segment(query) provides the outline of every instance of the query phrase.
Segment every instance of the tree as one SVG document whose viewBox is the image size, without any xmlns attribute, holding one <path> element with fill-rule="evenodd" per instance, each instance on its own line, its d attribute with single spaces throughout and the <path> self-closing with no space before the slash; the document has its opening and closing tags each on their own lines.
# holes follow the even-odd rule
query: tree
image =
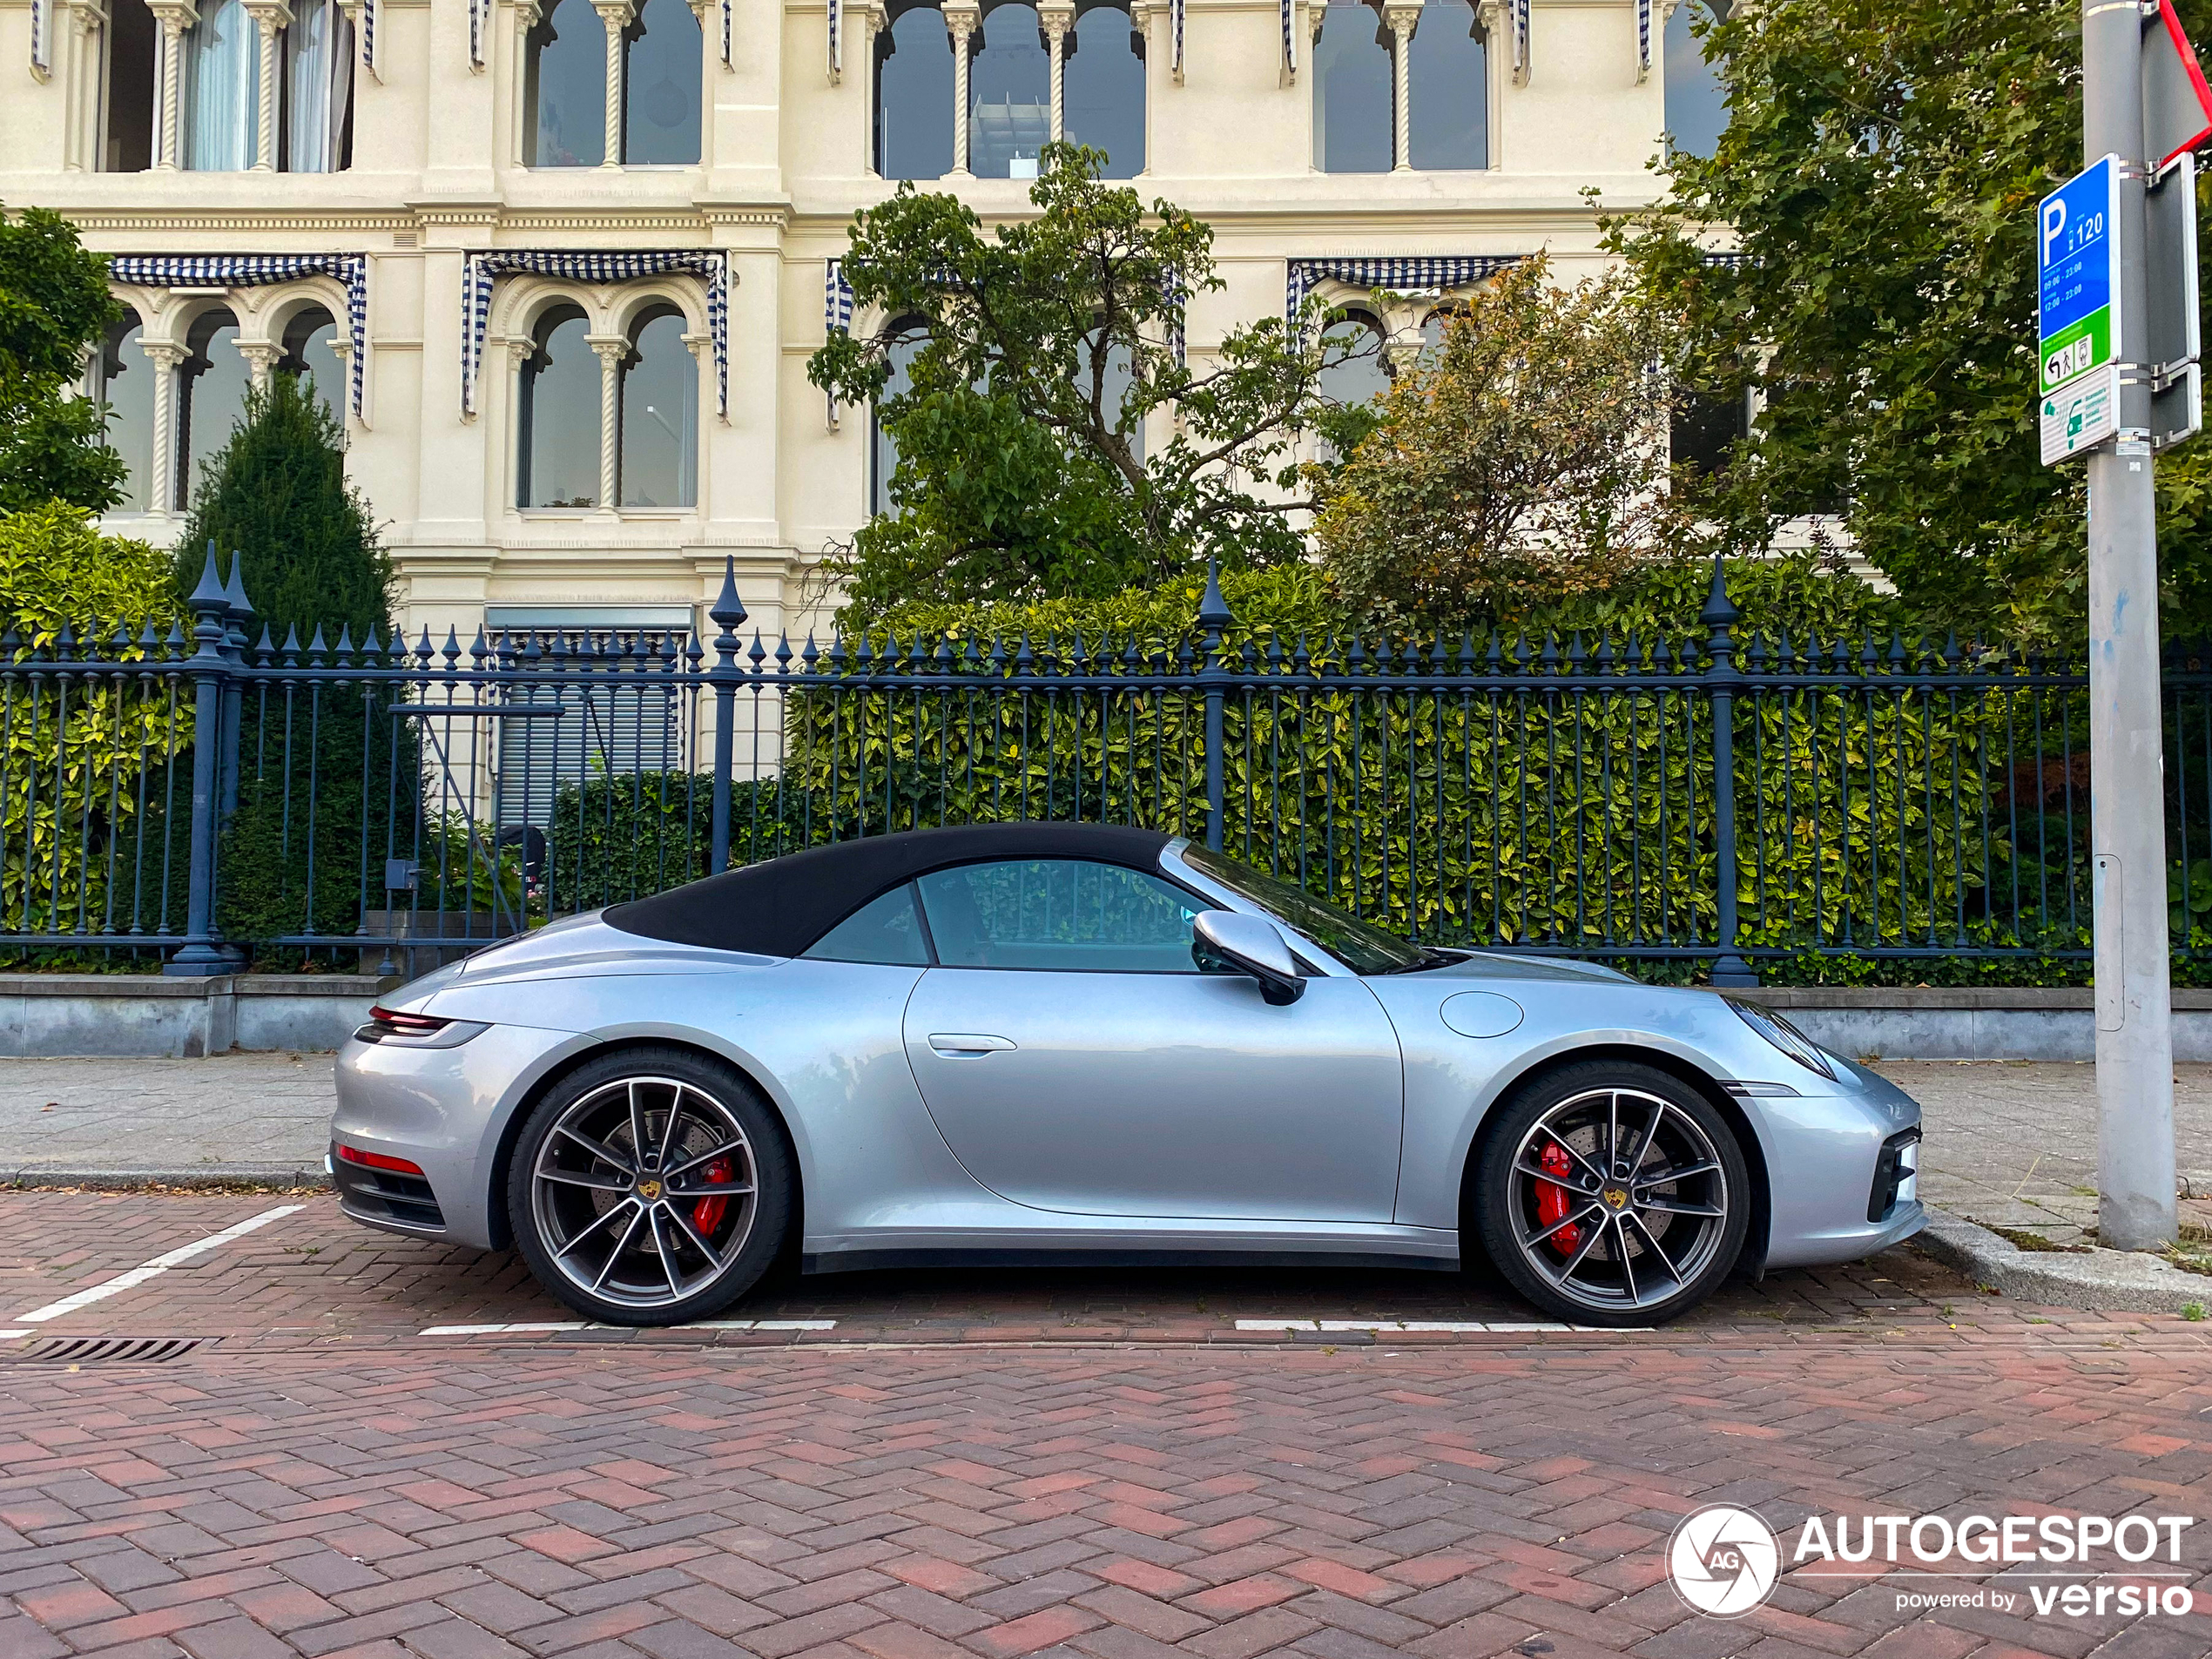
<svg viewBox="0 0 2212 1659">
<path fill-rule="evenodd" d="M 1463 626 L 1619 583 L 1631 567 L 1686 545 L 1689 527 L 1667 483 L 1667 391 L 1650 365 L 1669 354 L 1667 324 L 1615 274 L 1559 287 L 1542 258 L 1523 261 L 1478 293 L 1421 365 L 1403 369 L 1381 402 L 1378 426 L 1333 476 L 1319 479 L 1324 504 L 1315 529 L 1325 565 L 1341 594 L 1378 620 Z"/>
<path fill-rule="evenodd" d="M 287 685 L 263 681 L 244 699 L 238 807 L 224 834 L 218 921 L 230 937 L 253 941 L 297 933 L 350 934 L 382 897 L 381 864 L 362 876 L 364 847 L 411 852 L 421 792 L 420 752 L 411 725 L 386 712 L 399 694 L 386 686 Z M 235 559 L 256 621 L 279 649 L 353 646 L 391 634 L 392 573 L 366 500 L 345 478 L 341 430 L 327 407 L 295 377 L 281 374 L 248 395 L 244 419 L 205 468 L 172 573 L 179 594 L 197 584 L 210 543 L 222 559 Z M 266 960 L 299 961 L 297 951 Z"/>
<path fill-rule="evenodd" d="M 1170 581 L 1211 557 L 1231 568 L 1275 564 L 1303 556 L 1294 517 L 1307 509 L 1291 452 L 1300 428 L 1356 433 L 1359 413 L 1336 409 L 1318 390 L 1325 348 L 1303 343 L 1310 330 L 1272 318 L 1232 331 L 1204 368 L 1186 368 L 1176 348 L 1186 297 L 1217 288 L 1208 226 L 1164 200 L 1146 208 L 1135 190 L 1102 184 L 1099 152 L 1049 145 L 1030 196 L 1038 215 L 985 235 L 976 214 L 952 194 L 921 192 L 903 183 L 891 201 L 857 214 L 844 269 L 860 306 L 880 308 L 887 324 L 870 337 L 834 334 L 808 365 L 812 381 L 851 405 L 874 404 L 900 454 L 889 493 L 894 510 L 863 527 L 841 571 L 863 611 L 923 593 L 981 601 L 1101 594 Z M 927 330 L 906 391 L 886 397 L 892 348 L 914 319 Z"/>
<path fill-rule="evenodd" d="M 2040 466 L 2036 430 L 2034 204 L 2080 165 L 2080 7 L 2057 0 L 2005 0 L 1969 7 L 1855 0 L 1764 0 L 1696 25 L 1727 92 L 1730 121 L 1710 158 L 1676 155 L 1669 194 L 1655 210 L 1608 221 L 1610 244 L 1686 322 L 1685 377 L 1711 394 L 1738 398 L 1755 381 L 1766 390 L 1765 414 L 1700 502 L 1740 548 L 1764 546 L 1784 517 L 1833 501 L 1858 545 L 1930 623 L 2033 640 L 2078 641 L 2086 611 L 2082 468 Z M 2212 461 L 2200 444 L 2159 462 L 2168 622 L 2202 627 L 2212 590 Z M 1716 227 L 1728 227 L 1736 256 L 1716 261 Z M 2204 0 L 2183 0 L 2184 20 L 2204 20 Z"/>
<path fill-rule="evenodd" d="M 259 617 L 280 642 L 293 626 L 305 643 L 320 625 L 334 644 L 342 626 L 360 641 L 371 627 L 388 632 L 392 606 L 393 574 L 366 501 L 344 476 L 343 432 L 329 407 L 295 375 L 277 374 L 266 388 L 248 391 L 244 416 L 224 448 L 206 462 L 177 556 L 175 576 L 179 594 L 188 595 L 199 578 L 207 544 L 242 560 L 246 590 Z"/>
<path fill-rule="evenodd" d="M 97 513 L 119 501 L 128 466 L 105 441 L 105 411 L 70 389 L 83 370 L 85 354 L 121 313 L 107 286 L 107 260 L 82 248 L 72 225 L 50 210 L 31 209 L 12 218 L 0 212 L 0 512 L 17 511 L 57 499 Z"/>
</svg>

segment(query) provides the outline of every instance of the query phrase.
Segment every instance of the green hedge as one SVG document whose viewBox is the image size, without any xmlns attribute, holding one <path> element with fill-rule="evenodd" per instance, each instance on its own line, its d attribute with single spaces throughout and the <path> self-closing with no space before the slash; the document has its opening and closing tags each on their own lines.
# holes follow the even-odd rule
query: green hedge
<svg viewBox="0 0 2212 1659">
<path fill-rule="evenodd" d="M 1398 669 L 1499 654 L 1541 671 L 1511 691 L 1464 694 L 1231 690 L 1224 718 L 1227 848 L 1395 927 L 1444 942 L 1543 944 L 1599 954 L 1617 942 L 1689 945 L 1714 937 L 1717 906 L 1710 702 L 1682 693 L 1684 651 L 1700 664 L 1710 570 L 1676 567 L 1654 572 L 1638 587 L 1501 640 L 1357 641 L 1329 632 L 1330 596 L 1314 571 L 1277 571 L 1227 577 L 1232 644 L 1255 667 L 1303 649 L 1317 668 L 1374 664 L 1380 648 Z M 1187 591 L 1007 611 L 914 605 L 887 617 L 870 651 L 904 652 L 945 639 L 961 691 L 948 698 L 861 687 L 794 696 L 787 713 L 786 752 L 815 813 L 846 833 L 1013 817 L 1109 817 L 1195 834 L 1205 825 L 1202 698 L 1184 691 L 1009 693 L 992 687 L 991 652 L 1047 652 L 1072 666 L 1077 641 L 1092 671 L 1137 656 L 1164 663 L 1193 641 L 1197 593 Z M 1824 938 L 1914 942 L 1947 936 L 1959 910 L 1982 911 L 1981 839 L 1991 808 L 1990 711 L 1966 698 L 1854 693 L 1738 699 L 1734 721 L 1739 896 L 1748 942 L 1788 948 Z M 1732 567 L 1739 653 L 1851 637 L 1853 647 L 1896 618 L 1894 602 L 1809 556 Z M 1588 677 L 1601 651 L 1624 667 L 1633 649 L 1643 671 L 1599 684 Z M 1761 846 L 1752 808 L 1764 801 L 1770 833 Z M 1956 815 L 1947 792 L 1954 771 L 1963 788 Z"/>
</svg>

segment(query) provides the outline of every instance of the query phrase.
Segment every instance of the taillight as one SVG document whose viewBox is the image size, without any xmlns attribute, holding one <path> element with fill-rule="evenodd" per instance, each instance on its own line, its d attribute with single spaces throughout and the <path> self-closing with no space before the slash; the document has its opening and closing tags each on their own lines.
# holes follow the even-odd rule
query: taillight
<svg viewBox="0 0 2212 1659">
<path fill-rule="evenodd" d="M 388 1155 L 367 1151 L 341 1143 L 336 1150 L 338 1158 L 342 1161 L 368 1168 L 426 1179 L 423 1170 L 415 1163 Z"/>
<path fill-rule="evenodd" d="M 435 1035 L 451 1022 L 422 1015 L 396 1011 L 376 1006 L 372 1008 L 364 1031 L 374 1030 L 377 1036 L 426 1037 Z"/>
<path fill-rule="evenodd" d="M 394 1010 L 378 1005 L 371 1008 L 368 1022 L 356 1028 L 353 1035 L 362 1042 L 397 1042 L 412 1046 L 438 1048 L 456 1047 L 488 1028 L 483 1023 Z"/>
</svg>

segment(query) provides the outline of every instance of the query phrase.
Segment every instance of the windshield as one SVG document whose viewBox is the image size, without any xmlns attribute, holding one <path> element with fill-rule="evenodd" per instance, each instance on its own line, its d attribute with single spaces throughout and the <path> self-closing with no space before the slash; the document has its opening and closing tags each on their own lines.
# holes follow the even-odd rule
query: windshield
<svg viewBox="0 0 2212 1659">
<path fill-rule="evenodd" d="M 1332 904 L 1314 898 L 1302 889 L 1194 842 L 1183 846 L 1178 853 L 1192 868 L 1273 914 L 1304 938 L 1359 974 L 1387 974 L 1430 966 L 1444 959 L 1366 922 Z"/>
</svg>

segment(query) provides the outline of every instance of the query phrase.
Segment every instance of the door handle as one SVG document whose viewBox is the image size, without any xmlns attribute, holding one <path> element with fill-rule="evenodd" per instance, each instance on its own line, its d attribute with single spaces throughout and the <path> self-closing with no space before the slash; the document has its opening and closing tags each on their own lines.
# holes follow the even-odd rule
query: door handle
<svg viewBox="0 0 2212 1659">
<path fill-rule="evenodd" d="M 978 1057 L 992 1052 L 1015 1050 L 1017 1044 L 1001 1036 L 977 1034 L 931 1034 L 927 1041 L 934 1051 L 948 1057 Z"/>
</svg>

